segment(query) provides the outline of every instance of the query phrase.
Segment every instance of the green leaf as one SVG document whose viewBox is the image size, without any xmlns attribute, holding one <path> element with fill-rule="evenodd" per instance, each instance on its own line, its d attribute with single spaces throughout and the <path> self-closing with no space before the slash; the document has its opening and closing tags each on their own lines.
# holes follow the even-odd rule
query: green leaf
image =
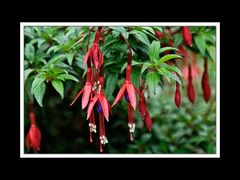
<svg viewBox="0 0 240 180">
<path fill-rule="evenodd" d="M 46 54 L 50 54 L 51 51 L 54 51 L 55 52 L 61 48 L 57 45 L 54 46 L 51 46 L 48 50 Z"/>
<path fill-rule="evenodd" d="M 152 27 L 147 26 L 143 26 L 140 28 L 150 32 L 154 35 L 155 35 L 155 33 Z"/>
<path fill-rule="evenodd" d="M 166 69 L 163 67 L 159 69 L 157 69 L 157 70 L 159 74 L 164 76 L 164 78 L 165 76 L 169 83 L 170 81 L 169 73 L 170 74 L 172 73 L 170 72 Z"/>
<path fill-rule="evenodd" d="M 156 92 L 156 88 L 160 79 L 159 75 L 155 72 L 149 72 L 146 77 L 146 79 L 150 92 L 154 94 L 155 96 Z"/>
<path fill-rule="evenodd" d="M 173 50 L 178 51 L 178 49 L 173 47 L 164 47 L 160 49 L 160 53 L 162 53 L 166 51 Z"/>
<path fill-rule="evenodd" d="M 181 71 L 178 67 L 171 65 L 167 65 L 166 68 L 173 71 L 177 72 L 180 76 L 183 76 Z"/>
<path fill-rule="evenodd" d="M 148 68 L 153 64 L 146 62 L 145 62 L 142 67 L 141 70 L 141 74 Z"/>
<path fill-rule="evenodd" d="M 149 55 L 150 59 L 152 62 L 156 62 L 159 58 L 160 48 L 160 42 L 158 41 L 153 41 L 150 46 L 149 49 Z"/>
<path fill-rule="evenodd" d="M 207 48 L 207 52 L 211 60 L 214 61 L 216 60 L 216 50 L 214 46 L 207 46 L 206 50 Z"/>
<path fill-rule="evenodd" d="M 58 54 L 60 55 L 56 55 L 49 60 L 47 64 L 47 66 L 49 66 L 57 62 L 59 62 L 65 59 L 66 57 L 66 55 L 62 54 Z"/>
<path fill-rule="evenodd" d="M 206 45 L 205 36 L 203 35 L 198 35 L 194 37 L 194 40 L 198 49 L 199 49 L 202 56 L 205 56 Z"/>
<path fill-rule="evenodd" d="M 34 58 L 35 53 L 35 49 L 33 45 L 30 43 L 28 44 L 26 44 L 25 47 L 25 56 L 26 56 L 28 60 L 33 60 Z"/>
<path fill-rule="evenodd" d="M 72 65 L 73 58 L 73 54 L 72 53 L 68 53 L 66 56 L 67 60 L 70 66 L 71 65 Z"/>
<path fill-rule="evenodd" d="M 182 34 L 176 34 L 174 37 L 174 47 L 178 47 L 181 43 L 182 45 L 183 39 Z"/>
<path fill-rule="evenodd" d="M 181 85 L 182 85 L 182 83 L 178 76 L 174 73 L 170 73 L 168 76 L 172 79 L 176 81 Z"/>
<path fill-rule="evenodd" d="M 133 66 L 137 65 L 142 64 L 136 61 L 132 60 L 132 66 Z M 121 70 L 121 73 L 126 69 L 127 65 L 127 63 L 126 63 L 122 66 Z"/>
<path fill-rule="evenodd" d="M 60 94 L 62 99 L 64 98 L 64 89 L 62 81 L 57 79 L 55 79 L 51 81 L 53 86 L 58 93 Z"/>
<path fill-rule="evenodd" d="M 42 100 L 45 92 L 46 86 L 45 82 L 44 82 L 40 84 L 36 89 L 34 93 L 34 96 L 40 106 L 42 107 Z"/>
<path fill-rule="evenodd" d="M 28 77 L 30 73 L 34 71 L 34 69 L 26 69 L 24 72 L 25 82 Z"/>
<path fill-rule="evenodd" d="M 138 88 L 140 83 L 140 72 L 138 70 L 132 69 L 131 76 L 131 78 L 132 84 Z"/>
<path fill-rule="evenodd" d="M 182 57 L 176 54 L 168 54 L 166 55 L 161 58 L 160 57 L 159 63 L 162 63 L 169 60 L 177 58 L 182 58 Z"/>
<path fill-rule="evenodd" d="M 80 81 L 75 77 L 69 74 L 61 74 L 57 77 L 62 79 L 66 80 L 64 79 L 72 80 L 78 82 Z"/>
<path fill-rule="evenodd" d="M 138 41 L 139 40 L 145 44 L 149 47 L 150 45 L 150 43 L 148 39 L 147 35 L 139 31 L 140 32 L 134 35 L 137 37 Z"/>
<path fill-rule="evenodd" d="M 106 84 L 105 93 L 108 99 L 109 98 L 112 96 L 112 95 L 116 87 L 118 78 L 118 74 L 109 74 L 107 78 Z"/>
<path fill-rule="evenodd" d="M 32 83 L 31 90 L 31 94 L 35 94 L 34 93 L 39 86 L 45 81 L 45 77 L 37 77 L 39 76 L 35 77 L 34 81 Z"/>
<path fill-rule="evenodd" d="M 109 27 L 109 28 L 119 32 L 127 39 L 128 39 L 129 34 L 128 33 L 125 29 L 124 27 L 119 27 L 115 26 L 117 27 Z"/>
</svg>

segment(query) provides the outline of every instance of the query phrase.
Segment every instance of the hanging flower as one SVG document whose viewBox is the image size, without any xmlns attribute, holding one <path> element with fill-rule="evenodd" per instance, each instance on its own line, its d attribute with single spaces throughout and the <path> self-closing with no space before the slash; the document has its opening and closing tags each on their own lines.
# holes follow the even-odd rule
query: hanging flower
<svg viewBox="0 0 240 180">
<path fill-rule="evenodd" d="M 40 130 L 37 126 L 36 124 L 35 115 L 33 109 L 33 105 L 34 104 L 30 103 L 30 109 L 29 107 L 30 113 L 30 125 L 31 123 L 29 131 L 26 137 L 26 145 L 29 152 L 31 146 L 35 153 L 40 150 L 41 134 Z"/>
<path fill-rule="evenodd" d="M 202 79 L 202 88 L 205 101 L 208 102 L 211 96 L 211 88 L 209 83 L 208 72 L 208 61 L 206 57 L 204 60 L 204 71 Z"/>
<path fill-rule="evenodd" d="M 175 96 L 175 103 L 178 108 L 180 107 L 181 103 L 181 96 L 180 85 L 177 81 L 176 83 L 176 87 Z"/>
<path fill-rule="evenodd" d="M 132 84 L 131 79 L 131 71 L 132 67 L 128 65 L 127 64 L 126 73 L 126 79 L 123 85 L 120 89 L 114 102 L 112 106 L 113 106 L 118 103 L 117 102 L 123 98 L 123 96 L 125 93 L 126 92 L 127 94 L 131 105 L 134 110 L 136 109 L 136 100 L 135 89 L 136 91 L 140 96 L 140 93 L 136 87 Z"/>
<path fill-rule="evenodd" d="M 195 93 L 192 81 L 192 70 L 191 65 L 189 65 L 189 69 L 188 82 L 188 90 L 187 88 L 188 92 L 187 90 L 188 94 L 188 97 L 190 101 L 194 104 L 195 100 Z"/>
<path fill-rule="evenodd" d="M 140 83 L 140 90 L 139 88 L 141 95 L 140 97 L 139 95 L 139 108 L 138 110 L 140 114 L 145 122 L 145 124 L 148 130 L 151 132 L 152 125 L 152 121 L 150 115 L 148 111 L 148 109 L 147 105 L 146 100 L 143 93 L 143 88 Z"/>
<path fill-rule="evenodd" d="M 83 93 L 82 100 L 82 109 L 84 109 L 87 105 L 89 101 L 92 90 L 92 81 L 91 83 L 92 72 L 91 68 L 87 68 L 87 72 L 86 74 L 87 78 L 84 88 L 81 90 L 80 91 L 74 99 L 70 105 L 71 107 L 82 93 Z"/>
<path fill-rule="evenodd" d="M 94 67 L 97 69 L 101 67 L 103 63 L 104 59 L 103 61 L 103 55 L 100 49 L 99 44 L 99 38 L 101 37 L 101 33 L 102 29 L 103 28 L 99 27 L 96 33 L 94 41 L 92 46 L 88 51 L 86 54 L 86 55 L 84 59 L 84 64 L 86 64 L 89 60 L 93 62 Z"/>
<path fill-rule="evenodd" d="M 192 37 L 189 27 L 185 26 L 183 26 L 182 29 L 182 34 L 184 42 L 191 47 L 192 47 Z"/>
<path fill-rule="evenodd" d="M 95 92 L 94 90 L 95 95 L 90 101 L 87 112 L 87 119 L 91 120 L 90 121 L 89 123 L 90 131 L 90 142 L 92 142 L 92 138 L 91 131 L 96 132 L 95 118 L 94 117 L 93 107 L 96 105 L 96 107 L 99 117 L 99 130 L 100 148 L 100 152 L 103 152 L 102 145 L 104 145 L 109 142 L 108 141 L 106 135 L 104 121 L 104 116 L 106 120 L 109 121 L 109 111 L 111 114 L 111 110 L 110 105 L 106 98 L 102 89 L 103 89 L 104 80 L 103 77 L 100 77 L 100 81 L 98 81 L 98 87 L 97 85 Z"/>
</svg>

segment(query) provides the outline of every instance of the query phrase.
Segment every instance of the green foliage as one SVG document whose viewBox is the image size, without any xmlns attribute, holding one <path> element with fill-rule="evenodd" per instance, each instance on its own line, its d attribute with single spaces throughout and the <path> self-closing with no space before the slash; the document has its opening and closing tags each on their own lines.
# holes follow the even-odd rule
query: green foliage
<svg viewBox="0 0 240 180">
<path fill-rule="evenodd" d="M 184 43 L 180 32 L 171 37 L 167 32 L 165 27 L 143 27 L 133 26 L 123 27 L 116 26 L 112 27 L 104 27 L 104 42 L 100 40 L 100 48 L 104 54 L 105 77 L 104 92 L 111 105 L 124 80 L 127 58 L 128 46 L 120 35 L 127 39 L 133 50 L 131 81 L 139 89 L 140 79 L 147 84 L 146 94 L 150 95 L 155 94 L 150 99 L 146 98 L 153 123 L 152 133 L 147 133 L 142 119 L 136 110 L 133 116 L 137 126 L 134 135 L 135 142 L 130 144 L 128 135 L 126 101 L 121 101 L 117 109 L 113 108 L 113 112 L 107 125 L 109 129 L 108 138 L 110 143 L 107 145 L 109 153 L 215 153 L 215 104 L 213 100 L 206 105 L 200 97 L 202 92 L 198 89 L 198 97 L 193 109 L 186 96 L 186 83 L 183 78 L 181 70 L 182 55 L 177 48 Z M 92 45 L 97 27 L 62 27 L 48 26 L 29 27 L 24 27 L 24 78 L 31 95 L 40 106 L 35 106 L 37 119 L 44 135 L 44 142 L 41 152 L 64 153 L 68 152 L 85 153 L 98 153 L 98 145 L 85 143 L 89 137 L 88 126 L 86 122 L 86 112 L 81 110 L 81 104 L 79 100 L 69 109 L 70 104 L 79 90 L 83 87 L 86 80 L 86 67 L 83 62 L 86 52 Z M 215 61 L 215 29 L 211 27 L 191 27 L 193 42 L 193 47 L 187 47 L 187 51 L 197 53 L 201 66 L 203 56 Z M 181 108 L 177 109 L 173 101 L 175 86 L 175 82 L 180 83 L 183 100 Z M 155 30 L 160 31 L 173 42 L 174 46 L 163 38 L 159 39 L 155 37 Z M 215 65 L 210 63 L 211 72 L 215 72 Z M 28 101 L 27 94 L 25 93 L 25 108 Z M 25 109 L 25 119 L 28 119 L 27 109 Z M 99 138 L 94 133 L 94 142 Z M 163 88 L 157 88 L 160 84 Z M 215 85 L 213 79 L 211 84 Z"/>
</svg>

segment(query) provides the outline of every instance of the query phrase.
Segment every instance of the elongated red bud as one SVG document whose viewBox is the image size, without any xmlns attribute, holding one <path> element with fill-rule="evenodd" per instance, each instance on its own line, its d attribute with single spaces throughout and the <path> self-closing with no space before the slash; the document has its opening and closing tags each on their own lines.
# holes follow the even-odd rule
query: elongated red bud
<svg viewBox="0 0 240 180">
<path fill-rule="evenodd" d="M 195 100 L 195 94 L 193 85 L 192 80 L 192 74 L 191 65 L 189 65 L 189 69 L 188 82 L 188 97 L 190 101 L 194 104 Z"/>
<path fill-rule="evenodd" d="M 152 125 L 152 121 L 149 113 L 147 110 L 145 117 L 145 120 L 144 118 L 146 126 L 150 133 L 151 131 Z"/>
<path fill-rule="evenodd" d="M 192 37 L 189 27 L 185 26 L 183 26 L 182 29 L 182 33 L 183 39 L 186 44 L 190 46 L 192 46 Z"/>
<path fill-rule="evenodd" d="M 204 63 L 204 71 L 202 79 L 202 88 L 205 101 L 208 102 L 211 96 L 211 88 L 209 83 L 208 72 L 208 62 L 207 58 L 205 58 Z"/>
<path fill-rule="evenodd" d="M 175 97 L 175 103 L 178 108 L 180 107 L 181 103 L 181 96 L 180 87 L 179 83 L 176 82 L 176 86 Z"/>
<path fill-rule="evenodd" d="M 163 35 L 162 34 L 160 31 L 155 31 L 155 35 L 158 39 L 162 38 Z"/>
</svg>

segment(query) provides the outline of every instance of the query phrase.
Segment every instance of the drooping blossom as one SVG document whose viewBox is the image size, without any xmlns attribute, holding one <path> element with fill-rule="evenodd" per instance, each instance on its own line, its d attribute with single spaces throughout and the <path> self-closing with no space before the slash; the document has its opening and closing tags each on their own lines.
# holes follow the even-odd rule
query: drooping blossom
<svg viewBox="0 0 240 180">
<path fill-rule="evenodd" d="M 208 102 L 211 96 L 211 88 L 209 83 L 208 70 L 208 61 L 206 57 L 204 60 L 204 72 L 202 78 L 202 88 L 205 101 Z"/>
<path fill-rule="evenodd" d="M 152 125 L 152 121 L 150 115 L 150 113 L 149 113 L 146 101 L 143 91 L 144 89 L 142 85 L 142 83 L 140 83 L 140 87 L 139 90 L 142 95 L 140 96 L 139 97 L 139 106 L 138 110 L 140 114 L 143 119 L 148 130 L 151 132 Z"/>
<path fill-rule="evenodd" d="M 34 151 L 36 153 L 40 150 L 41 134 L 40 130 L 37 126 L 35 118 L 35 115 L 33 109 L 33 105 L 34 104 L 30 103 L 30 109 L 29 107 L 30 113 L 30 128 L 27 134 L 26 139 L 26 145 L 29 152 L 30 150 L 30 146 Z"/>
<path fill-rule="evenodd" d="M 192 37 L 189 27 L 185 26 L 183 26 L 182 29 L 182 34 L 184 42 L 191 47 L 192 45 Z"/>
<path fill-rule="evenodd" d="M 178 108 L 180 107 L 181 103 L 181 96 L 180 85 L 177 81 L 176 83 L 176 87 L 175 96 L 175 103 Z"/>
<path fill-rule="evenodd" d="M 88 63 L 86 62 L 88 61 L 92 61 L 93 64 L 96 69 L 98 69 L 102 66 L 104 59 L 103 60 L 103 55 L 99 46 L 99 40 L 101 36 L 102 27 L 99 27 L 96 33 L 94 41 L 92 46 L 88 51 L 85 56 L 84 60 L 84 64 Z"/>
<path fill-rule="evenodd" d="M 91 68 L 87 68 L 86 79 L 87 79 L 85 85 L 83 89 L 81 90 L 80 91 L 74 99 L 70 105 L 71 107 L 83 92 L 82 101 L 82 109 L 84 109 L 87 105 L 89 101 L 92 89 L 92 79 L 91 81 L 92 75 L 92 70 Z"/>
<path fill-rule="evenodd" d="M 189 70 L 188 81 L 188 85 L 187 89 L 188 95 L 189 100 L 194 104 L 195 100 L 195 93 L 192 80 L 192 69 L 190 64 L 189 66 Z"/>
</svg>

